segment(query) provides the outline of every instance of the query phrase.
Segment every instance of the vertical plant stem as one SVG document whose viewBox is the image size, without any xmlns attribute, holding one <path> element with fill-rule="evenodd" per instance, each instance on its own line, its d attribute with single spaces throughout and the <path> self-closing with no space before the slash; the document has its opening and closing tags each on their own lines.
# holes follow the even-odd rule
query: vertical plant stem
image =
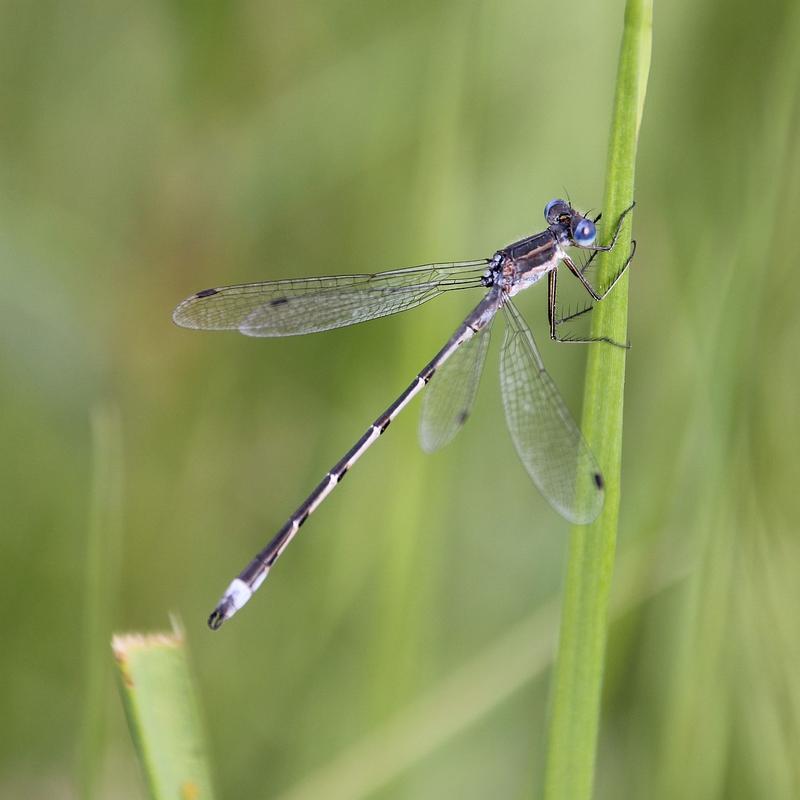
<svg viewBox="0 0 800 800">
<path fill-rule="evenodd" d="M 551 690 L 551 711 L 544 795 L 547 800 L 582 800 L 592 795 L 607 626 L 608 606 L 616 543 L 619 513 L 625 350 L 598 343 L 590 347 L 583 405 L 582 431 L 598 459 L 606 481 L 605 505 L 598 519 L 589 526 L 575 526 L 571 532 L 558 653 Z M 649 71 L 652 30 L 652 0 L 627 0 L 609 145 L 606 189 L 604 207 L 606 242 L 619 216 L 633 199 L 635 154 Z M 592 335 L 627 341 L 628 278 L 627 274 L 593 313 Z M 631 231 L 629 214 L 615 249 L 606 256 L 598 267 L 599 285 L 607 285 L 629 255 Z"/>
<path fill-rule="evenodd" d="M 104 723 L 109 675 L 107 653 L 107 643 L 110 632 L 119 571 L 119 554 L 122 535 L 122 503 L 123 481 L 122 431 L 118 407 L 99 403 L 91 411 L 92 452 L 92 480 L 90 514 L 86 544 L 84 624 L 85 672 L 81 732 L 78 744 L 78 784 L 80 796 L 85 800 L 97 797 L 97 783 L 103 759 Z"/>
</svg>

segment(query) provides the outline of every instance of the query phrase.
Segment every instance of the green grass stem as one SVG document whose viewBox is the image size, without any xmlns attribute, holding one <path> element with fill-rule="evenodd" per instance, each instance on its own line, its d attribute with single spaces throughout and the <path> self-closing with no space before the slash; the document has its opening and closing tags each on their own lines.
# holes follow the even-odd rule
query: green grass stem
<svg viewBox="0 0 800 800">
<path fill-rule="evenodd" d="M 153 800 L 210 800 L 213 796 L 209 767 L 206 761 L 203 731 L 183 635 L 178 631 L 168 633 L 115 635 L 111 643 L 119 673 L 121 689 L 131 734 Z"/>
<path fill-rule="evenodd" d="M 606 496 L 603 510 L 594 524 L 574 527 L 570 541 L 558 654 L 551 689 L 551 712 L 544 795 L 547 800 L 583 800 L 592 796 L 608 618 L 608 607 L 617 536 L 620 490 L 625 350 L 598 343 L 590 348 L 584 397 L 582 429 L 599 462 L 606 480 Z M 635 156 L 650 63 L 652 28 L 652 0 L 627 0 L 610 137 L 604 210 L 605 232 L 607 237 L 624 209 L 633 201 Z M 592 334 L 626 342 L 627 338 L 628 278 L 626 274 L 607 298 L 593 311 Z M 616 248 L 599 263 L 598 276 L 601 287 L 619 271 L 629 253 L 632 218 L 628 215 Z"/>
<path fill-rule="evenodd" d="M 84 636 L 85 678 L 78 760 L 78 783 L 80 796 L 86 800 L 96 796 L 104 749 L 106 700 L 109 686 L 109 676 L 106 646 L 111 631 L 115 592 L 118 581 L 120 548 L 122 536 L 122 492 L 123 480 L 122 435 L 119 411 L 116 406 L 100 404 L 93 407 L 90 419 L 92 446 L 92 476 L 89 525 L 87 529 L 85 567 Z"/>
</svg>

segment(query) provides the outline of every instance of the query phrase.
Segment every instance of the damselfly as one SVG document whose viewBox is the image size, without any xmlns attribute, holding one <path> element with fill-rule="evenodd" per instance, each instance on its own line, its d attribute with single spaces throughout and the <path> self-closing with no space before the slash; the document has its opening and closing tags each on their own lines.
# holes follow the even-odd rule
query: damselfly
<svg viewBox="0 0 800 800">
<path fill-rule="evenodd" d="M 610 244 L 596 246 L 596 221 L 575 210 L 566 200 L 554 199 L 545 206 L 546 230 L 498 250 L 490 259 L 429 265 L 377 273 L 270 281 L 201 290 L 184 301 L 173 312 L 174 323 L 191 329 L 234 330 L 253 337 L 291 336 L 337 328 L 411 309 L 447 291 L 481 287 L 486 293 L 442 348 L 334 466 L 263 549 L 232 582 L 207 621 L 216 630 L 248 601 L 299 529 L 397 415 L 436 376 L 423 401 L 420 435 L 423 447 L 430 453 L 448 443 L 466 421 L 475 397 L 488 346 L 491 324 L 501 308 L 507 321 L 500 359 L 501 390 L 507 423 L 520 459 L 544 497 L 567 520 L 580 524 L 595 520 L 603 504 L 604 482 L 598 464 L 545 368 L 531 333 L 511 298 L 547 275 L 549 334 L 556 341 L 583 342 L 601 341 L 624 347 L 606 337 L 562 338 L 558 326 L 590 310 L 592 305 L 559 319 L 557 301 L 557 268 L 562 261 L 595 301 L 603 300 L 633 259 L 635 243 L 619 272 L 603 291 L 598 291 L 585 275 L 596 253 L 613 249 L 623 222 L 633 204 L 621 214 Z M 569 246 L 592 252 L 585 264 L 578 266 L 565 251 Z"/>
</svg>

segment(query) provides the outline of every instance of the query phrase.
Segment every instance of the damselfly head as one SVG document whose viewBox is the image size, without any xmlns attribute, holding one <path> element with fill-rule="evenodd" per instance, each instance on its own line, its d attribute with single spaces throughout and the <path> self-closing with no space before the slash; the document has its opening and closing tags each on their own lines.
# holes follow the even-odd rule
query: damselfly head
<svg viewBox="0 0 800 800">
<path fill-rule="evenodd" d="M 570 243 L 580 247 L 589 247 L 594 243 L 596 236 L 596 228 L 594 222 L 576 210 L 566 201 L 562 199 L 553 199 L 546 205 L 544 213 L 546 220 L 550 226 L 560 226 L 559 238 L 569 239 Z"/>
</svg>

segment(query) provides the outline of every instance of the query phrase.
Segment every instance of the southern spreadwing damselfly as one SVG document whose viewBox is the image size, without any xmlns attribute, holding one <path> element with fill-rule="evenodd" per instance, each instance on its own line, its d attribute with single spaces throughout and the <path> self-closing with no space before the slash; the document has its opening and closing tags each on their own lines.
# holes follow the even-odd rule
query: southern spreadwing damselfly
<svg viewBox="0 0 800 800">
<path fill-rule="evenodd" d="M 232 582 L 207 621 L 216 630 L 249 600 L 303 524 L 413 397 L 432 381 L 423 401 L 420 434 L 424 450 L 431 452 L 447 444 L 466 421 L 475 397 L 488 346 L 491 326 L 499 310 L 503 310 L 506 326 L 500 357 L 501 390 L 507 424 L 519 457 L 544 498 L 568 521 L 582 525 L 595 519 L 603 506 L 604 482 L 598 464 L 544 365 L 531 333 L 511 298 L 547 275 L 549 332 L 552 340 L 564 342 L 602 342 L 625 347 L 605 337 L 561 337 L 558 326 L 591 310 L 591 305 L 560 318 L 557 301 L 557 267 L 563 262 L 595 301 L 603 300 L 633 259 L 635 244 L 620 270 L 606 288 L 599 292 L 587 277 L 587 270 L 597 253 L 614 248 L 624 219 L 634 205 L 622 212 L 609 245 L 596 245 L 596 221 L 575 210 L 566 200 L 554 199 L 545 206 L 546 230 L 501 248 L 490 259 L 427 265 L 378 273 L 268 281 L 205 289 L 184 300 L 173 312 L 173 321 L 182 327 L 211 330 L 234 330 L 252 337 L 280 337 L 324 331 L 404 311 L 449 291 L 473 288 L 485 290 L 483 297 L 440 350 L 332 468 L 262 550 Z M 585 264 L 577 265 L 565 250 L 571 246 L 591 253 Z"/>
</svg>

